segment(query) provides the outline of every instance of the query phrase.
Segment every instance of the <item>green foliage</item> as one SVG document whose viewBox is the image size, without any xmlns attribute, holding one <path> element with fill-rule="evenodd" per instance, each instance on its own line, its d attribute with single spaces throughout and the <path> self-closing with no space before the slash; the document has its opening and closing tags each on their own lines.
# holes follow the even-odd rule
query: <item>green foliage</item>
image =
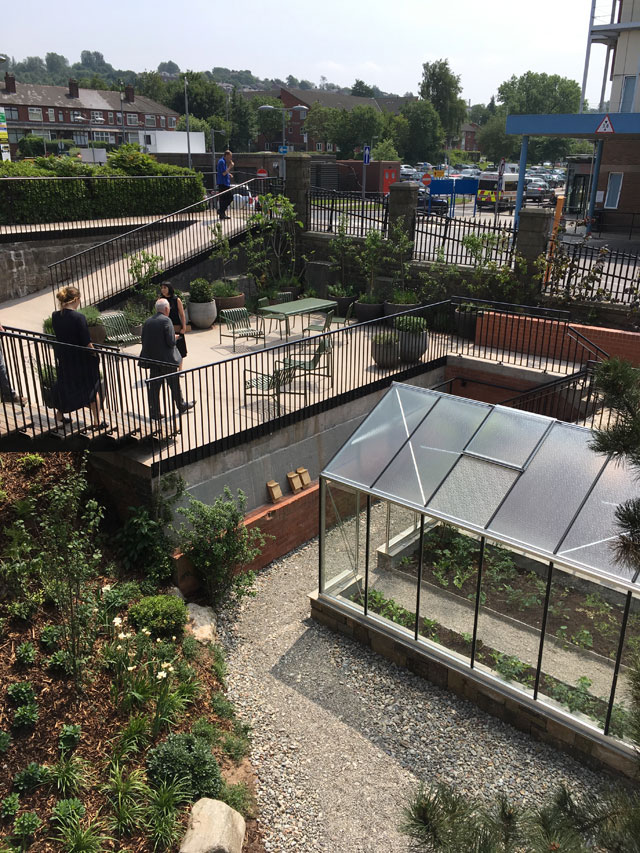
<svg viewBox="0 0 640 853">
<path fill-rule="evenodd" d="M 398 344 L 398 337 L 397 332 L 387 331 L 378 333 L 372 336 L 371 340 L 373 344 L 382 345 L 380 346 L 389 345 L 394 345 Z"/>
<path fill-rule="evenodd" d="M 33 643 L 27 641 L 20 644 L 16 650 L 16 663 L 24 667 L 32 666 L 35 662 L 36 656 L 36 651 Z"/>
<path fill-rule="evenodd" d="M 139 628 L 146 628 L 155 636 L 169 636 L 181 634 L 187 619 L 187 612 L 185 602 L 176 596 L 168 595 L 145 596 L 129 608 L 129 616 L 134 625 Z"/>
<path fill-rule="evenodd" d="M 210 226 L 211 236 L 213 246 L 210 259 L 219 261 L 222 268 L 222 278 L 226 276 L 228 267 L 237 260 L 239 253 L 239 248 L 236 246 L 231 246 L 228 235 L 224 232 L 220 222 L 216 222 L 214 226 Z M 225 294 L 220 294 L 216 293 L 217 296 L 234 295 L 233 293 Z"/>
<path fill-rule="evenodd" d="M 37 813 L 32 811 L 23 813 L 16 818 L 13 825 L 13 834 L 20 842 L 22 851 L 29 846 L 28 842 L 40 827 L 42 822 Z"/>
<path fill-rule="evenodd" d="M 213 659 L 212 664 L 212 670 L 220 684 L 224 686 L 227 673 L 227 668 L 224 650 L 220 645 L 216 644 L 211 647 L 211 651 Z"/>
<path fill-rule="evenodd" d="M 402 107 L 401 112 L 408 125 L 406 146 L 404 152 L 405 161 L 412 163 L 423 161 L 437 162 L 441 157 L 444 145 L 444 133 L 440 119 L 433 105 L 428 100 L 421 100 L 408 102 Z"/>
<path fill-rule="evenodd" d="M 143 770 L 139 769 L 129 770 L 116 762 L 110 766 L 108 781 L 100 788 L 107 799 L 111 813 L 110 820 L 111 829 L 119 836 L 133 832 L 137 828 L 144 826 L 145 808 L 145 801 L 148 791 Z"/>
<path fill-rule="evenodd" d="M 221 731 L 219 727 L 211 722 L 205 717 L 201 717 L 192 724 L 191 732 L 194 736 L 202 739 L 211 746 L 215 745 L 219 742 L 221 735 Z"/>
<path fill-rule="evenodd" d="M 303 223 L 298 218 L 292 202 L 285 196 L 268 193 L 260 196 L 260 211 L 256 211 L 248 220 L 249 232 L 245 239 L 244 246 L 247 270 L 255 278 L 259 288 L 267 285 L 270 279 L 278 280 L 296 277 L 301 271 L 299 267 L 304 258 L 299 256 L 299 242 L 298 235 Z"/>
<path fill-rule="evenodd" d="M 98 309 L 93 306 L 89 305 L 78 309 L 80 313 L 84 315 L 87 321 L 88 327 L 94 327 L 103 325 L 101 315 Z"/>
<path fill-rule="evenodd" d="M 152 279 L 161 274 L 162 270 L 160 264 L 163 260 L 162 256 L 152 254 L 143 249 L 140 253 L 136 254 L 124 255 L 124 259 L 128 261 L 128 270 L 132 280 L 137 286 L 138 292 L 143 293 L 151 285 Z"/>
<path fill-rule="evenodd" d="M 100 853 L 105 849 L 104 845 L 113 839 L 104 834 L 103 823 L 98 819 L 91 820 L 85 825 L 81 824 L 81 819 L 76 815 L 71 815 L 68 819 L 59 825 L 57 841 L 59 841 L 62 853 Z"/>
<path fill-rule="evenodd" d="M 62 724 L 58 739 L 59 750 L 62 754 L 74 750 L 77 746 L 81 737 L 82 729 L 80 724 Z"/>
<path fill-rule="evenodd" d="M 366 293 L 370 296 L 374 295 L 375 283 L 375 278 L 379 275 L 381 266 L 384 260 L 386 253 L 386 244 L 380 232 L 375 230 L 371 230 L 366 234 L 358 260 L 363 278 L 366 283 Z"/>
<path fill-rule="evenodd" d="M 40 469 L 44 464 L 45 460 L 40 454 L 34 453 L 30 453 L 22 456 L 17 460 L 20 467 L 25 474 L 30 474 Z"/>
<path fill-rule="evenodd" d="M 27 729 L 34 728 L 39 718 L 39 710 L 36 702 L 31 702 L 20 706 L 15 710 L 12 723 L 12 727 L 16 729 Z"/>
<path fill-rule="evenodd" d="M 17 772 L 13 777 L 12 790 L 18 794 L 29 793 L 48 781 L 49 777 L 48 771 L 46 767 L 35 762 L 31 762 L 22 770 Z"/>
<path fill-rule="evenodd" d="M 3 799 L 0 803 L 0 818 L 5 819 L 15 817 L 20 806 L 19 794 L 14 792 Z"/>
<path fill-rule="evenodd" d="M 89 780 L 88 767 L 87 763 L 78 756 L 73 754 L 68 756 L 63 753 L 61 758 L 55 763 L 48 768 L 49 779 L 58 792 L 64 797 L 77 794 L 88 785 Z"/>
<path fill-rule="evenodd" d="M 211 707 L 213 712 L 219 717 L 226 719 L 231 719 L 234 717 L 235 711 L 233 703 L 220 691 L 214 691 L 211 695 Z"/>
<path fill-rule="evenodd" d="M 527 673 L 528 666 L 516 656 L 511 656 L 498 652 L 494 652 L 490 655 L 493 658 L 496 671 L 507 681 L 517 681 L 523 683 L 529 683 L 530 677 Z"/>
<path fill-rule="evenodd" d="M 154 851 L 174 849 L 181 836 L 181 828 L 178 809 L 181 804 L 190 801 L 193 796 L 189 780 L 177 780 L 170 782 L 161 782 L 150 790 L 148 797 L 148 804 L 145 815 L 148 834 L 152 842 Z"/>
<path fill-rule="evenodd" d="M 193 660 L 198 657 L 199 649 L 199 644 L 196 638 L 192 634 L 188 634 L 183 637 L 181 649 L 182 648 L 183 657 L 187 660 Z"/>
<path fill-rule="evenodd" d="M 222 779 L 219 767 L 206 742 L 200 738 L 187 734 L 170 734 L 167 739 L 149 752 L 146 764 L 148 778 L 151 785 L 157 788 L 164 783 L 181 782 L 189 793 L 189 799 L 194 800 L 203 797 L 217 798 L 222 786 Z"/>
<path fill-rule="evenodd" d="M 140 715 L 134 715 L 129 720 L 117 739 L 114 749 L 114 759 L 117 761 L 128 755 L 134 754 L 146 747 L 150 739 L 150 722 L 147 716 Z"/>
<path fill-rule="evenodd" d="M 31 682 L 14 682 L 7 687 L 7 696 L 12 703 L 18 706 L 27 704 L 35 701 L 35 693 Z"/>
<path fill-rule="evenodd" d="M 377 161 L 395 161 L 399 159 L 399 154 L 397 150 L 393 139 L 389 138 L 384 138 L 372 147 L 371 152 L 371 159 Z"/>
<path fill-rule="evenodd" d="M 172 545 L 165 531 L 164 519 L 160 516 L 156 518 L 148 507 L 129 507 L 129 515 L 116 537 L 116 545 L 121 562 L 126 569 L 143 572 L 147 577 L 157 584 L 167 580 L 171 572 L 171 561 Z"/>
<path fill-rule="evenodd" d="M 233 282 L 221 280 L 216 280 L 211 283 L 211 291 L 214 297 L 225 298 L 237 296 L 239 292 Z"/>
<path fill-rule="evenodd" d="M 72 653 L 64 649 L 59 649 L 54 652 L 46 659 L 45 664 L 46 668 L 53 674 L 64 677 L 72 675 L 76 667 Z"/>
<path fill-rule="evenodd" d="M 461 125 L 466 118 L 466 103 L 460 96 L 462 89 L 459 75 L 454 74 L 449 67 L 448 59 L 441 59 L 433 62 L 424 62 L 423 67 L 423 73 L 420 88 L 420 94 L 425 102 L 430 102 L 438 115 L 447 139 L 457 136 Z"/>
<path fill-rule="evenodd" d="M 189 524 L 180 527 L 178 534 L 182 551 L 191 561 L 206 591 L 208 602 L 215 607 L 219 607 L 231 592 L 237 595 L 241 588 L 235 575 L 259 554 L 265 539 L 257 528 L 247 529 L 243 523 L 246 500 L 245 495 L 239 489 L 236 500 L 227 486 L 211 506 L 192 499 L 187 507 L 178 508 Z"/>
<path fill-rule="evenodd" d="M 213 301 L 214 297 L 214 290 L 212 282 L 204 278 L 198 278 L 191 281 L 189 286 L 190 298 L 190 302 L 195 303 L 207 303 Z"/>
<path fill-rule="evenodd" d="M 408 316 L 395 319 L 394 324 L 394 328 L 398 331 L 414 334 L 420 334 L 428 330 L 428 324 L 426 318 L 417 316 Z"/>
<path fill-rule="evenodd" d="M 401 299 L 410 298 L 413 303 L 417 301 L 416 294 L 408 290 L 406 285 L 410 277 L 410 263 L 412 259 L 413 242 L 408 235 L 404 219 L 400 218 L 390 223 L 388 237 L 384 244 L 383 256 L 385 267 L 389 269 L 393 275 L 394 301 L 399 301 L 394 298 L 398 291 L 402 294 Z"/>
<path fill-rule="evenodd" d="M 82 802 L 76 798 L 60 799 L 52 809 L 51 818 L 51 822 L 60 826 L 68 823 L 74 819 L 80 819 L 84 817 L 86 810 Z"/>
<path fill-rule="evenodd" d="M 255 817 L 256 811 L 256 805 L 250 790 L 246 784 L 241 782 L 233 785 L 224 782 L 218 798 L 246 818 Z"/>
<path fill-rule="evenodd" d="M 10 747 L 12 742 L 12 738 L 10 733 L 4 730 L 0 730 L 0 756 L 8 751 Z"/>
<path fill-rule="evenodd" d="M 238 763 L 250 752 L 250 740 L 249 736 L 250 728 L 248 725 L 244 725 L 236 721 L 234 724 L 234 732 L 223 735 L 222 740 L 222 746 L 224 751 L 234 762 Z"/>
</svg>

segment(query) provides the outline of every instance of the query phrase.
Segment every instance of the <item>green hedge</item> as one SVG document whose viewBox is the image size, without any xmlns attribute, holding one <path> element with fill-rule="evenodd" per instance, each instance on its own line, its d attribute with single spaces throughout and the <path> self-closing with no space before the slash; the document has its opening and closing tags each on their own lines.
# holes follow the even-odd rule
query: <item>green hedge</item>
<svg viewBox="0 0 640 853">
<path fill-rule="evenodd" d="M 106 166 L 91 166 L 70 158 L 40 157 L 32 162 L 0 163 L 0 224 L 26 224 L 133 216 L 164 215 L 201 201 L 205 195 L 201 175 L 190 170 L 159 163 L 145 155 L 127 145 L 110 155 Z M 49 177 L 49 181 L 17 180 L 1 180 L 5 177 Z M 62 176 L 76 178 L 73 180 L 55 180 Z M 113 175 L 118 180 L 106 180 Z"/>
</svg>

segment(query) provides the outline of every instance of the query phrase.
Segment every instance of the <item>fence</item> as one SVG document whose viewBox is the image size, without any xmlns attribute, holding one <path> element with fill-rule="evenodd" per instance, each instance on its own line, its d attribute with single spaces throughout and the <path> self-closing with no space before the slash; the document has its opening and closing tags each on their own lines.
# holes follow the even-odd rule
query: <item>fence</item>
<svg viewBox="0 0 640 853">
<path fill-rule="evenodd" d="M 545 292 L 552 294 L 563 295 L 570 299 L 582 299 L 590 301 L 607 301 L 633 305 L 637 305 L 640 291 L 640 257 L 636 254 L 578 243 L 562 241 L 550 253 L 547 268 Z"/>
<path fill-rule="evenodd" d="M 279 179 L 253 179 L 223 192 L 210 195 L 206 201 L 200 201 L 50 265 L 51 286 L 54 294 L 62 285 L 73 284 L 81 290 L 85 303 L 100 305 L 131 288 L 134 284 L 125 255 L 144 252 L 161 257 L 163 273 L 211 250 L 215 239 L 213 229 L 219 220 L 215 210 L 222 196 L 233 195 L 234 201 L 230 211 L 234 214 L 223 226 L 224 236 L 231 238 L 245 232 L 256 205 L 253 193 L 279 192 L 281 185 Z"/>
<path fill-rule="evenodd" d="M 384 193 L 375 192 L 369 193 L 364 197 L 359 192 L 341 192 L 313 187 L 307 195 L 309 230 L 328 232 L 336 232 L 341 221 L 348 236 L 364 236 L 371 230 L 379 230 L 386 236 L 388 224 L 388 200 Z"/>
<path fill-rule="evenodd" d="M 516 231 L 512 228 L 500 227 L 479 219 L 453 218 L 431 214 L 417 216 L 416 221 L 413 256 L 415 260 L 435 260 L 463 266 L 476 266 L 489 260 L 501 265 L 511 265 L 513 261 Z"/>
<path fill-rule="evenodd" d="M 127 227 L 143 223 L 202 200 L 203 188 L 200 176 L 187 175 L 127 176 L 102 176 L 19 177 L 4 177 L 0 179 L 0 238 L 7 240 L 21 234 L 34 234 L 51 235 L 60 231 L 87 230 L 92 228 Z"/>
</svg>

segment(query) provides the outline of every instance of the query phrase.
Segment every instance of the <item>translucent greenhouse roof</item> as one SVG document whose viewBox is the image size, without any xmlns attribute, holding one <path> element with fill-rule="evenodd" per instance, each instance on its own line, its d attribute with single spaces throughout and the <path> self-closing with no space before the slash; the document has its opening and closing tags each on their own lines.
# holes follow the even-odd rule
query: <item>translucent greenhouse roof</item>
<svg viewBox="0 0 640 853">
<path fill-rule="evenodd" d="M 548 417 L 395 383 L 323 471 L 323 476 L 478 533 L 561 566 L 576 569 L 603 582 L 640 591 L 637 573 L 615 562 L 610 544 L 619 536 L 614 514 L 618 504 L 638 495 L 639 486 L 630 468 L 588 448 L 592 431 Z"/>
</svg>

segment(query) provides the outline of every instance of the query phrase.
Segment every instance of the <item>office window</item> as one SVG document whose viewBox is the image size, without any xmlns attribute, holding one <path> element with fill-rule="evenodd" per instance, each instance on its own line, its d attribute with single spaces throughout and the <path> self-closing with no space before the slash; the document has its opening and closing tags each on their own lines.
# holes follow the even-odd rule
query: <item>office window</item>
<svg viewBox="0 0 640 853">
<path fill-rule="evenodd" d="M 18 114 L 18 108 L 14 106 L 7 106 L 4 108 L 6 120 L 18 120 L 19 115 Z"/>
<path fill-rule="evenodd" d="M 148 127 L 155 127 L 156 125 L 156 119 L 155 115 L 145 115 L 145 126 Z"/>
<path fill-rule="evenodd" d="M 617 209 L 620 195 L 623 177 L 623 173 L 611 172 L 608 177 L 607 191 L 604 205 L 605 209 Z"/>
<path fill-rule="evenodd" d="M 126 113 L 126 122 L 128 126 L 138 126 L 138 115 L 135 113 Z"/>
<path fill-rule="evenodd" d="M 166 126 L 166 117 L 164 116 L 160 116 L 159 119 L 161 128 L 165 128 Z"/>
<path fill-rule="evenodd" d="M 42 108 L 28 107 L 28 116 L 30 121 L 43 121 L 43 113 Z"/>
<path fill-rule="evenodd" d="M 319 152 L 323 151 L 323 143 L 319 142 L 317 142 L 316 145 L 316 151 L 320 151 Z"/>
<path fill-rule="evenodd" d="M 174 117 L 169 117 L 168 120 L 168 125 L 169 129 L 173 129 L 175 128 L 177 123 L 177 119 Z"/>
<path fill-rule="evenodd" d="M 635 95 L 636 85 L 636 76 L 625 76 L 623 82 L 620 106 L 620 112 L 632 112 Z"/>
<path fill-rule="evenodd" d="M 55 111 L 53 108 L 49 108 L 47 112 L 48 112 L 48 118 L 49 122 L 54 122 L 55 120 Z"/>
</svg>

